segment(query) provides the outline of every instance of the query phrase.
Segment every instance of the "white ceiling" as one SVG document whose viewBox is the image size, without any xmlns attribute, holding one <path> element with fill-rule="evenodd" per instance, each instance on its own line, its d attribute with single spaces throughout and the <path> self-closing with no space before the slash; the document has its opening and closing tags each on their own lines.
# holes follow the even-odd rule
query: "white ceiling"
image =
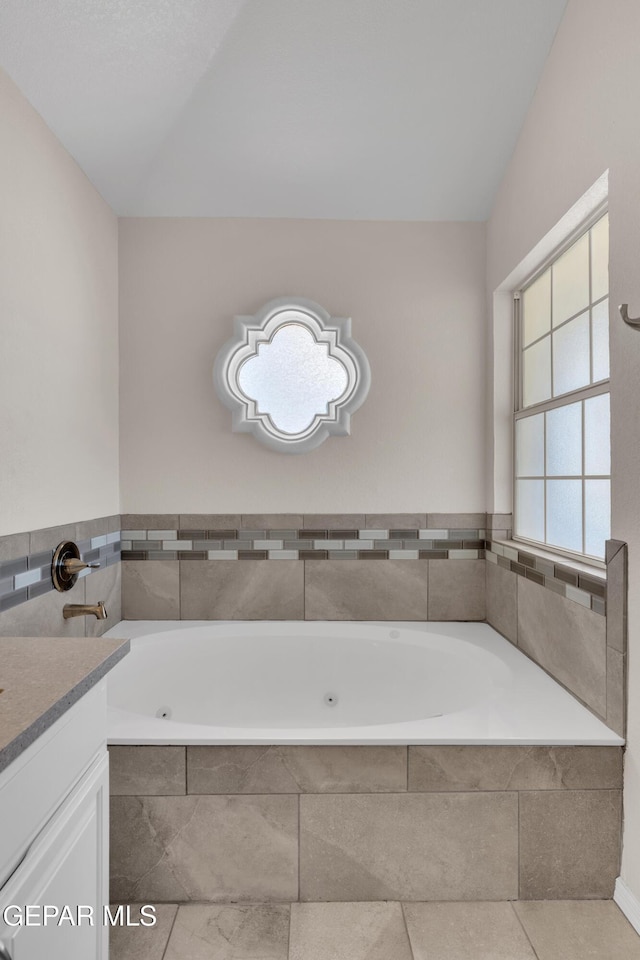
<svg viewBox="0 0 640 960">
<path fill-rule="evenodd" d="M 0 0 L 0 62 L 118 214 L 146 216 L 222 216 L 424 220 L 482 220 L 487 218 L 567 0 Z"/>
</svg>

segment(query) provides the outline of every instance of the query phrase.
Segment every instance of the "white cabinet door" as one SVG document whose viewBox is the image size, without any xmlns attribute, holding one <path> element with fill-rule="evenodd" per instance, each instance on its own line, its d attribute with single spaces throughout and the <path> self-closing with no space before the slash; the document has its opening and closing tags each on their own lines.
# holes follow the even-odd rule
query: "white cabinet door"
<svg viewBox="0 0 640 960">
<path fill-rule="evenodd" d="M 108 760 L 105 752 L 94 764 L 36 839 L 24 860 L 0 891 L 0 943 L 11 960 L 107 960 L 108 928 L 102 925 L 102 910 L 108 894 L 107 834 L 108 788 Z M 54 908 L 61 912 L 66 905 L 71 920 L 53 916 Z M 31 924 L 27 923 L 26 906 L 31 906 Z M 44 906 L 51 908 L 45 926 Z M 78 907 L 84 907 L 84 917 L 78 915 Z"/>
</svg>

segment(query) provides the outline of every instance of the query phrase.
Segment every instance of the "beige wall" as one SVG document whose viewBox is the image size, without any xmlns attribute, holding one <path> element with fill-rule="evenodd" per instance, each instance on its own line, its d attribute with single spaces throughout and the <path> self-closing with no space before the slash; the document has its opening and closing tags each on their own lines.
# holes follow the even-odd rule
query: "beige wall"
<svg viewBox="0 0 640 960">
<path fill-rule="evenodd" d="M 0 323 L 0 535 L 119 512 L 118 462 L 117 220 L 89 181 L 6 75 L 0 71 Z"/>
<path fill-rule="evenodd" d="M 613 537 L 629 541 L 630 583 L 629 612 L 629 723 L 625 773 L 625 821 L 622 878 L 640 899 L 640 591 L 640 379 L 640 334 L 624 326 L 614 305 L 629 301 L 632 315 L 640 314 L 640 126 L 637 121 L 640 62 L 637 53 L 637 38 L 640 34 L 640 6 L 636 0 L 570 0 L 512 159 L 499 190 L 487 234 L 488 291 L 494 291 L 530 251 L 608 167 L 609 171 L 612 386 Z M 491 482 L 498 488 L 505 482 L 498 469 Z"/>
<path fill-rule="evenodd" d="M 124 219 L 120 221 L 121 424 L 122 498 L 124 512 L 191 513 L 474 511 L 484 509 L 483 467 L 484 315 L 484 224 L 184 219 Z M 369 356 L 373 381 L 367 401 L 353 416 L 351 437 L 330 439 L 312 453 L 296 456 L 273 453 L 247 435 L 231 434 L 231 417 L 213 392 L 212 367 L 215 354 L 231 334 L 234 314 L 251 314 L 268 299 L 294 293 L 317 301 L 332 313 L 353 317 L 353 335 Z"/>
</svg>

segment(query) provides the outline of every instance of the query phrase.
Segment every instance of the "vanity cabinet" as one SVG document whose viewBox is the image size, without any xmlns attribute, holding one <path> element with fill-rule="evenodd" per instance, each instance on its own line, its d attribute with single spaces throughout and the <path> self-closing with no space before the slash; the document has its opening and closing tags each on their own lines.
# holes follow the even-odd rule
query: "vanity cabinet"
<svg viewBox="0 0 640 960">
<path fill-rule="evenodd" d="M 25 960 L 108 960 L 108 927 L 103 925 L 103 905 L 108 902 L 108 760 L 106 748 L 106 691 L 104 681 L 73 706 L 0 775 L 0 958 Z"/>
</svg>

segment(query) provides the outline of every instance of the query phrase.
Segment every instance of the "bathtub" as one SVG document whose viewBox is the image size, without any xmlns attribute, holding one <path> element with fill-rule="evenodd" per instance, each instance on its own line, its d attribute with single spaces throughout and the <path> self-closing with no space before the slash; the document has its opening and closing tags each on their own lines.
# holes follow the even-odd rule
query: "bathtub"
<svg viewBox="0 0 640 960">
<path fill-rule="evenodd" d="M 550 677 L 486 623 L 416 623 L 164 621 L 122 621 L 105 635 L 131 639 L 131 653 L 108 675 L 109 744 L 238 744 L 344 744 L 475 744 L 622 745 L 624 741 Z"/>
</svg>

